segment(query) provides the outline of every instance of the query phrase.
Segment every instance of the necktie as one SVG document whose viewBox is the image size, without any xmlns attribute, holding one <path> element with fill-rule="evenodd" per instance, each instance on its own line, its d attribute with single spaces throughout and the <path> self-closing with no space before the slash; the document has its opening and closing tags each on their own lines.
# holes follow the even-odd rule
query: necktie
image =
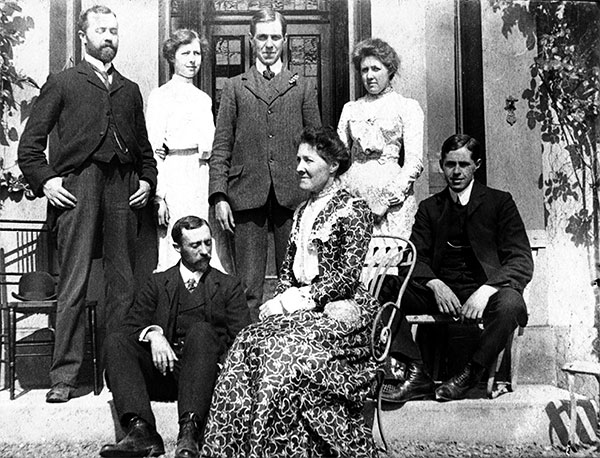
<svg viewBox="0 0 600 458">
<path fill-rule="evenodd" d="M 197 283 L 196 279 L 192 278 L 191 278 L 187 280 L 185 285 L 189 292 L 191 292 L 196 288 L 197 284 Z"/>
<path fill-rule="evenodd" d="M 455 205 L 459 208 L 461 208 L 465 205 L 462 204 L 460 199 L 458 195 L 456 195 Z"/>
<path fill-rule="evenodd" d="M 101 69 L 95 69 L 98 75 L 104 84 L 108 91 L 109 88 L 110 90 L 110 79 L 109 72 L 100 70 Z"/>
<path fill-rule="evenodd" d="M 271 71 L 270 66 L 267 65 L 265 71 L 263 71 L 263 77 L 268 80 L 271 80 L 275 75 L 273 71 Z"/>
</svg>

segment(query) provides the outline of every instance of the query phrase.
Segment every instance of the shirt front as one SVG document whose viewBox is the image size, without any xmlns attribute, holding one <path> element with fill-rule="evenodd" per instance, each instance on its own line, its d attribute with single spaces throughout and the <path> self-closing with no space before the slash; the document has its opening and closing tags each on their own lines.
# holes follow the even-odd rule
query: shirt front
<svg viewBox="0 0 600 458">
<path fill-rule="evenodd" d="M 106 63 L 106 64 L 86 53 L 84 56 L 84 60 L 93 66 L 96 71 L 102 73 L 107 73 L 109 83 L 112 84 L 113 77 L 112 75 L 111 68 L 113 67 L 112 62 Z M 97 75 L 100 80 L 104 85 L 104 82 L 100 75 Z"/>
<path fill-rule="evenodd" d="M 203 272 L 194 272 L 185 267 L 183 263 L 179 261 L 179 272 L 184 284 L 187 285 L 190 280 L 193 280 L 195 285 L 198 285 L 203 274 Z M 164 335 L 164 330 L 160 326 L 156 325 L 150 325 L 143 329 L 140 333 L 139 337 L 139 341 L 144 342 L 149 342 L 146 338 L 148 333 L 151 331 L 156 331 L 163 335 Z"/>
<path fill-rule="evenodd" d="M 283 68 L 283 64 L 281 59 L 280 59 L 276 62 L 271 66 L 270 65 L 270 70 L 276 75 L 277 75 L 281 72 Z M 266 65 L 262 63 L 259 59 L 256 59 L 256 63 L 255 64 L 257 69 L 261 75 L 264 71 L 268 70 L 267 69 Z"/>
<path fill-rule="evenodd" d="M 466 206 L 469 202 L 473 187 L 474 180 L 473 179 L 465 189 L 458 193 L 449 188 L 450 194 L 453 202 L 459 202 L 462 206 Z"/>
<path fill-rule="evenodd" d="M 184 284 L 188 285 L 191 279 L 197 286 L 203 274 L 202 272 L 194 272 L 190 270 L 185 266 L 184 266 L 183 262 L 179 262 L 179 271 Z"/>
</svg>

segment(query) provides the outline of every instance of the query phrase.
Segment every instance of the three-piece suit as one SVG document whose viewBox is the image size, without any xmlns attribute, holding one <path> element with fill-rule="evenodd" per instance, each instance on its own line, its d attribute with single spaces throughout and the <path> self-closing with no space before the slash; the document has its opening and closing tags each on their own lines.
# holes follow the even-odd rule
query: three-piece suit
<svg viewBox="0 0 600 458">
<path fill-rule="evenodd" d="M 218 364 L 223 358 L 239 331 L 251 321 L 239 279 L 210 267 L 202 276 L 196 288 L 191 293 L 185 286 L 177 265 L 165 271 L 153 274 L 138 294 L 120 331 L 107 336 L 105 345 L 106 353 L 107 378 L 113 397 L 119 420 L 126 426 L 129 415 L 137 415 L 155 427 L 155 419 L 151 409 L 150 400 L 178 399 L 178 413 L 194 412 L 204 422 L 208 413 L 214 385 L 218 372 Z M 178 358 L 174 370 L 163 376 L 153 364 L 150 343 L 140 340 L 140 335 L 151 326 L 159 326 Z"/>
<path fill-rule="evenodd" d="M 227 81 L 222 92 L 210 165 L 209 200 L 213 203 L 216 196 L 220 194 L 226 197 L 231 207 L 235 223 L 235 257 L 237 272 L 245 283 L 246 294 L 253 318 L 257 318 L 257 308 L 262 301 L 263 287 L 267 258 L 267 237 L 270 224 L 274 232 L 276 265 L 278 272 L 284 259 L 294 208 L 308 196 L 300 190 L 296 169 L 296 156 L 299 137 L 306 126 L 321 126 L 316 89 L 313 83 L 285 69 L 269 81 L 253 66 L 246 72 Z"/>
<path fill-rule="evenodd" d="M 138 217 L 129 204 L 129 197 L 139 189 L 139 180 L 146 180 L 154 189 L 157 175 L 156 165 L 146 131 L 142 99 L 138 86 L 113 68 L 111 85 L 107 88 L 90 63 L 84 60 L 75 67 L 50 76 L 42 88 L 20 140 L 18 151 L 18 163 L 35 194 L 43 197 L 43 184 L 53 177 L 63 177 L 62 186 L 77 198 L 74 209 L 61 210 L 49 204 L 48 220 L 56 230 L 60 273 L 58 285 L 58 307 L 56 325 L 56 341 L 50 377 L 53 385 L 61 382 L 74 386 L 83 357 L 85 325 L 84 305 L 93 257 L 97 257 L 98 246 L 102 247 L 106 287 L 106 328 L 110 331 L 119 325 L 133 300 L 134 285 L 133 268 Z M 49 134 L 54 130 L 57 134 L 47 159 L 45 153 Z"/>
<path fill-rule="evenodd" d="M 486 368 L 505 346 L 508 338 L 518 325 L 525 326 L 527 322 L 527 309 L 521 294 L 534 273 L 530 245 L 525 228 L 514 201 L 509 193 L 490 188 L 475 181 L 466 208 L 456 208 L 448 188 L 424 200 L 419 206 L 410 238 L 417 250 L 417 259 L 412 278 L 402 299 L 401 310 L 395 324 L 396 330 L 390 353 L 401 359 L 420 360 L 420 352 L 412 337 L 405 315 L 439 313 L 432 291 L 424 285 L 432 279 L 440 279 L 450 287 L 462 304 L 484 283 L 499 289 L 491 296 L 483 313 L 483 331 L 472 360 Z M 462 237 L 461 247 L 457 249 L 451 231 Z"/>
</svg>

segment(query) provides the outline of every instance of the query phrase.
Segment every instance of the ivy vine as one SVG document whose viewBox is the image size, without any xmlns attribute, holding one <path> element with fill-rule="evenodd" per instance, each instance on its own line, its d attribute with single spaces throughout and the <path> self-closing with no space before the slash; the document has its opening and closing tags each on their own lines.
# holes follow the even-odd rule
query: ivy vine
<svg viewBox="0 0 600 458">
<path fill-rule="evenodd" d="M 14 54 L 13 48 L 24 42 L 26 33 L 34 27 L 34 20 L 29 16 L 22 16 L 22 9 L 19 4 L 20 0 L 0 1 L 0 146 L 9 147 L 20 139 L 16 127 L 8 127 L 6 117 L 13 117 L 18 110 L 20 114 L 20 121 L 23 122 L 29 115 L 31 108 L 36 98 L 19 102 L 15 98 L 14 91 L 15 87 L 23 89 L 26 85 L 39 88 L 36 82 L 30 77 L 20 72 L 15 68 L 13 60 Z M 34 197 L 21 173 L 16 174 L 11 171 L 17 164 L 6 164 L 4 158 L 0 156 L 0 191 L 3 191 L 0 199 L 6 198 L 6 194 L 17 194 L 24 193 L 29 197 Z"/>
</svg>

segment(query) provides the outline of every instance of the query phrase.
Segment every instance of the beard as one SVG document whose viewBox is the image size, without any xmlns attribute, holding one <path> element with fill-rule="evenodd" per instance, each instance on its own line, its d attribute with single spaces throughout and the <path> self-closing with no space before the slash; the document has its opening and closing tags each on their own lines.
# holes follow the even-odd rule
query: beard
<svg viewBox="0 0 600 458">
<path fill-rule="evenodd" d="M 108 63 L 112 61 L 116 55 L 117 47 L 113 45 L 106 44 L 98 48 L 88 46 L 86 50 L 87 50 L 88 54 L 104 63 L 104 64 Z"/>
</svg>

